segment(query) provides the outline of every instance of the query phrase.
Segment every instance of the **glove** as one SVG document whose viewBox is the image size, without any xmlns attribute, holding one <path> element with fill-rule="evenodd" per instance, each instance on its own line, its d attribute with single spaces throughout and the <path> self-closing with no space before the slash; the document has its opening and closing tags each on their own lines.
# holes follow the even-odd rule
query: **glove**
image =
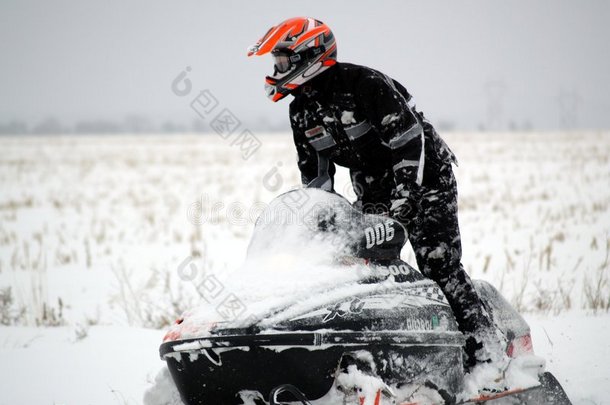
<svg viewBox="0 0 610 405">
<path fill-rule="evenodd" d="M 421 210 L 421 202 L 422 194 L 419 186 L 413 185 L 409 190 L 405 190 L 402 186 L 397 187 L 392 193 L 392 204 L 390 210 L 390 216 L 401 222 L 409 222 L 416 217 Z"/>
</svg>

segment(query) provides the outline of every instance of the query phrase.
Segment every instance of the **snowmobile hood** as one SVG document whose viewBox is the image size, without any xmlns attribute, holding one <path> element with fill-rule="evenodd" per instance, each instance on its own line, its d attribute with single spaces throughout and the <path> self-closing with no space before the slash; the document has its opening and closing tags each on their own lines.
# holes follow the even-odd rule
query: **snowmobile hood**
<svg viewBox="0 0 610 405">
<path fill-rule="evenodd" d="M 187 315 L 177 321 L 166 336 L 165 341 L 175 341 L 187 339 L 235 335 L 248 335 L 284 333 L 292 331 L 358 331 L 362 330 L 388 332 L 398 331 L 443 332 L 457 332 L 457 326 L 447 302 L 439 287 L 427 280 L 410 283 L 400 283 L 388 278 L 385 282 L 357 283 L 312 293 L 310 297 L 304 300 L 290 303 L 263 311 L 244 320 L 220 321 L 202 324 L 196 312 L 191 316 Z"/>
</svg>

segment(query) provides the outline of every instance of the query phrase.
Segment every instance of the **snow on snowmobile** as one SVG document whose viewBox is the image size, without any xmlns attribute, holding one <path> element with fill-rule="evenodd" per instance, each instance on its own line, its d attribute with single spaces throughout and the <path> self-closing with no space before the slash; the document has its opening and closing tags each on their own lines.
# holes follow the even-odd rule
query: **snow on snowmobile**
<svg viewBox="0 0 610 405">
<path fill-rule="evenodd" d="M 381 215 L 363 214 L 355 209 L 341 196 L 315 189 L 299 189 L 280 195 L 268 206 L 258 219 L 248 251 L 248 257 L 267 254 L 274 249 L 282 250 L 294 231 L 300 234 L 298 243 L 321 242 L 333 251 L 333 266 L 347 273 L 359 273 L 356 281 L 328 285 L 299 298 L 256 308 L 247 318 L 226 319 L 220 316 L 213 322 L 203 322 L 195 316 L 184 315 L 168 332 L 160 349 L 161 358 L 165 361 L 183 402 L 188 405 L 276 405 L 289 403 L 316 405 L 456 404 L 460 403 L 571 404 L 557 380 L 544 369 L 544 362 L 534 355 L 529 327 L 524 320 L 490 284 L 477 280 L 476 286 L 496 325 L 510 343 L 507 352 L 516 371 L 518 387 L 499 393 L 464 398 L 463 346 L 465 342 L 447 301 L 439 287 L 398 257 L 407 237 L 404 227 L 395 220 Z"/>
</svg>

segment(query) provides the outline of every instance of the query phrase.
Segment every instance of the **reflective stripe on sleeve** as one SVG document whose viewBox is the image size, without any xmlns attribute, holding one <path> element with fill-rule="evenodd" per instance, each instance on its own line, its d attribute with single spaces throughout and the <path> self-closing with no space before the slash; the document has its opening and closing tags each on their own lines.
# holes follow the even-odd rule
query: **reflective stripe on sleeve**
<svg viewBox="0 0 610 405">
<path fill-rule="evenodd" d="M 423 182 L 423 175 L 425 160 L 425 137 L 423 132 L 422 131 L 421 138 L 421 151 L 418 170 L 417 175 L 416 183 L 421 186 Z"/>
<path fill-rule="evenodd" d="M 402 161 L 393 166 L 393 170 L 396 171 L 406 167 L 418 167 L 419 165 L 419 161 L 415 160 L 402 160 Z"/>
<path fill-rule="evenodd" d="M 397 149 L 403 146 L 423 133 L 423 127 L 419 123 L 415 123 L 412 127 L 405 132 L 397 135 L 390 139 L 390 145 L 391 149 Z"/>
<path fill-rule="evenodd" d="M 372 125 L 367 121 L 363 121 L 363 122 L 345 129 L 345 131 L 347 135 L 350 140 L 354 140 L 366 134 L 372 127 Z"/>
<path fill-rule="evenodd" d="M 336 143 L 330 134 L 327 134 L 319 138 L 314 139 L 310 139 L 309 142 L 314 148 L 316 151 L 320 151 L 331 147 L 335 145 L 336 145 Z"/>
</svg>

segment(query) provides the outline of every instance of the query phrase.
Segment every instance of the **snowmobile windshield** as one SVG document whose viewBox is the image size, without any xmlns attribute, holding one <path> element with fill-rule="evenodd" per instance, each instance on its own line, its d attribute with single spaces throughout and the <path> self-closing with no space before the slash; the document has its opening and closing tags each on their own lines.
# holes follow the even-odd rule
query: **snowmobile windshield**
<svg viewBox="0 0 610 405">
<path fill-rule="evenodd" d="M 329 259 L 333 256 L 349 254 L 349 250 L 356 242 L 361 229 L 361 214 L 354 210 L 348 201 L 338 195 L 315 189 L 298 189 L 280 196 L 272 201 L 261 214 L 257 221 L 248 251 L 248 257 L 261 255 L 268 256 L 272 252 L 302 256 L 312 256 Z"/>
<path fill-rule="evenodd" d="M 271 252 L 286 255 L 299 256 L 302 261 L 315 259 L 319 262 L 329 263 L 350 258 L 356 258 L 372 260 L 398 260 L 406 238 L 406 232 L 401 224 L 388 217 L 363 213 L 353 208 L 349 201 L 336 194 L 313 188 L 294 190 L 280 196 L 272 201 L 261 214 L 257 221 L 248 251 L 248 257 L 263 256 L 268 257 Z"/>
</svg>

